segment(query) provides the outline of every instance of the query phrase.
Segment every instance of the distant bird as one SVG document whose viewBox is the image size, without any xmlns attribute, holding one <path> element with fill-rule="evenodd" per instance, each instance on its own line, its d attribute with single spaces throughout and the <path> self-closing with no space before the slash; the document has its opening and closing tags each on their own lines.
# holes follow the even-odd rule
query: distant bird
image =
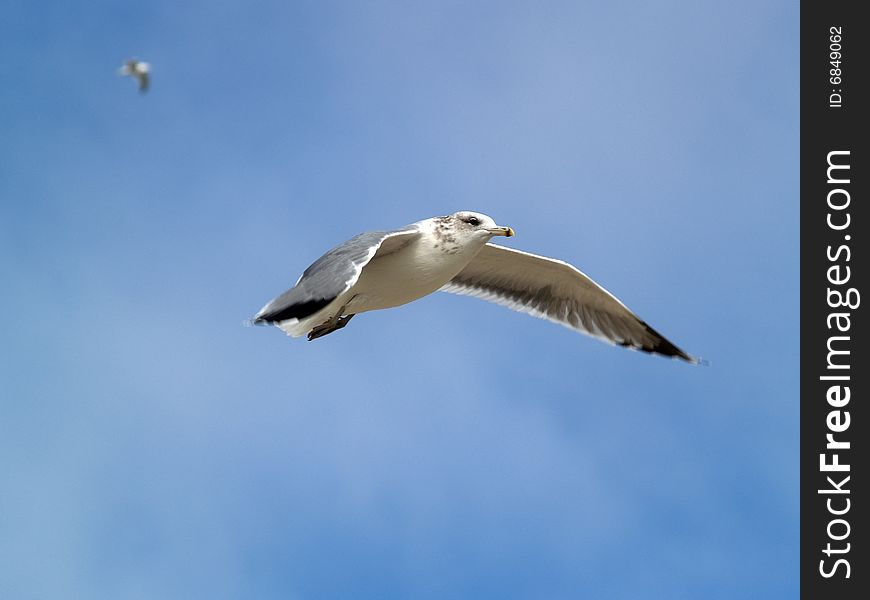
<svg viewBox="0 0 870 600">
<path fill-rule="evenodd" d="M 569 263 L 488 243 L 493 236 L 514 236 L 513 228 L 496 225 L 491 217 L 479 213 L 462 211 L 450 215 L 426 219 L 395 230 L 363 233 L 330 250 L 306 269 L 293 288 L 269 302 L 253 318 L 254 324 L 274 324 L 292 337 L 305 335 L 312 340 L 342 328 L 358 313 L 400 306 L 439 290 L 473 296 L 552 321 L 611 343 L 696 363 L 700 362 L 674 345 L 640 319 L 615 297 Z"/>
<path fill-rule="evenodd" d="M 135 78 L 138 82 L 138 88 L 140 93 L 144 93 L 148 90 L 150 82 L 150 72 L 151 68 L 149 63 L 129 58 L 119 71 L 120 76 L 130 76 Z"/>
</svg>

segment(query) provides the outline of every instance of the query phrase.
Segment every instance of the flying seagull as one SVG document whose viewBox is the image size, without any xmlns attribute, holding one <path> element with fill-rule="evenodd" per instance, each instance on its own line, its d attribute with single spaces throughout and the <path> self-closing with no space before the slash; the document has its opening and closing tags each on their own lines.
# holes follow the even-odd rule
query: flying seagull
<svg viewBox="0 0 870 600">
<path fill-rule="evenodd" d="M 151 68 L 149 63 L 133 59 L 129 59 L 125 63 L 119 70 L 120 76 L 133 76 L 138 82 L 138 88 L 140 93 L 144 93 L 148 90 L 150 82 L 150 72 Z"/>
<path fill-rule="evenodd" d="M 265 305 L 253 318 L 253 324 L 274 324 L 290 336 L 297 337 L 304 335 L 313 340 L 345 327 L 354 315 L 364 312 L 400 306 L 439 290 L 482 298 L 537 317 L 546 319 L 613 344 L 697 363 L 697 359 L 685 353 L 640 319 L 615 297 L 569 263 L 489 243 L 493 236 L 514 236 L 513 228 L 498 225 L 486 214 L 462 211 L 446 216 L 429 218 L 395 230 L 362 233 L 330 250 L 307 268 L 293 287 Z"/>
</svg>

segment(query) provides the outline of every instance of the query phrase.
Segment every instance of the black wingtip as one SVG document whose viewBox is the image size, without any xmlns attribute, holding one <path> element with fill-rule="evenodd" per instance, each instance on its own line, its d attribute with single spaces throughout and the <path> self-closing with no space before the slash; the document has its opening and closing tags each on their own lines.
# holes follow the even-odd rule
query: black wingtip
<svg viewBox="0 0 870 600">
<path fill-rule="evenodd" d="M 271 311 L 264 312 L 256 316 L 253 320 L 254 324 L 269 324 L 290 319 L 295 319 L 300 320 L 314 314 L 332 302 L 334 298 L 329 299 L 317 299 L 294 303 Z"/>
<path fill-rule="evenodd" d="M 672 343 L 654 329 L 644 322 L 642 323 L 647 332 L 654 340 L 652 344 L 648 346 L 642 346 L 639 349 L 645 352 L 658 354 L 664 356 L 683 360 L 694 365 L 705 364 L 709 364 L 708 362 L 690 355 Z"/>
</svg>

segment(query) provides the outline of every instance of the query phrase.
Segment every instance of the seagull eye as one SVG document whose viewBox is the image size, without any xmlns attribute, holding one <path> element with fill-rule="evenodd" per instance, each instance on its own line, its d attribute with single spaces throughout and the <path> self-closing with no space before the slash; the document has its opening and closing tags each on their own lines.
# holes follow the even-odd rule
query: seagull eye
<svg viewBox="0 0 870 600">
<path fill-rule="evenodd" d="M 480 220 L 476 217 L 472 217 L 467 218 L 466 222 L 473 226 L 477 226 L 480 225 Z"/>
</svg>

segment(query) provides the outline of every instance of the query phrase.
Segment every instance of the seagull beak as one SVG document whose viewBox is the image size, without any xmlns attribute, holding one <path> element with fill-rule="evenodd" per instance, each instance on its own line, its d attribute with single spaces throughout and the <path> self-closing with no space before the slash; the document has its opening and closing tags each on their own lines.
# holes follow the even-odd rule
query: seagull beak
<svg viewBox="0 0 870 600">
<path fill-rule="evenodd" d="M 514 230 L 510 227 L 497 226 L 495 227 L 487 229 L 492 235 L 497 236 L 503 236 L 510 237 L 515 235 Z"/>
</svg>

